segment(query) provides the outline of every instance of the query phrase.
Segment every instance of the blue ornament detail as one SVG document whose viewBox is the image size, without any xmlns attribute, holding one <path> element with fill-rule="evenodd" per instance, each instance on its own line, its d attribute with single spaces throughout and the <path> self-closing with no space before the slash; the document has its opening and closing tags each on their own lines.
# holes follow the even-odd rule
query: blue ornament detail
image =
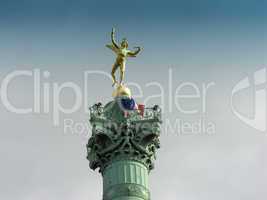
<svg viewBox="0 0 267 200">
<path fill-rule="evenodd" d="M 134 110 L 135 108 L 135 104 L 136 106 L 134 99 L 132 98 L 122 98 L 121 100 L 121 104 L 124 109 L 129 110 Z"/>
</svg>

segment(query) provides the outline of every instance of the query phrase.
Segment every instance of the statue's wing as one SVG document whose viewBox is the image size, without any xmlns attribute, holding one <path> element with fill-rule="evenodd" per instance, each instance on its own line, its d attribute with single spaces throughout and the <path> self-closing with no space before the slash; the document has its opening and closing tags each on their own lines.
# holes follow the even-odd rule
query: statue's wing
<svg viewBox="0 0 267 200">
<path fill-rule="evenodd" d="M 106 47 L 110 49 L 117 54 L 119 53 L 118 48 L 117 48 L 112 44 L 107 44 Z"/>
</svg>

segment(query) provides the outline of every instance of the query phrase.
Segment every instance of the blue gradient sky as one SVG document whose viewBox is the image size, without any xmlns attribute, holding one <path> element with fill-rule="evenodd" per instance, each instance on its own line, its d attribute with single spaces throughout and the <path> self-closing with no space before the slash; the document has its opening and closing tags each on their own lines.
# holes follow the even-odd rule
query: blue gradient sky
<svg viewBox="0 0 267 200">
<path fill-rule="evenodd" d="M 98 59 L 104 60 L 104 64 L 108 64 L 110 58 L 106 56 L 107 50 L 102 46 L 109 41 L 109 33 L 112 26 L 118 28 L 118 39 L 127 36 L 131 45 L 140 45 L 144 46 L 143 58 L 138 62 L 143 62 L 147 65 L 172 65 L 176 64 L 201 65 L 225 65 L 229 64 L 242 65 L 254 65 L 261 61 L 266 48 L 264 34 L 266 27 L 267 14 L 264 10 L 267 1 L 260 0 L 255 2 L 251 0 L 235 1 L 228 0 L 180 1 L 134 1 L 130 2 L 120 1 L 88 1 L 82 0 L 70 1 L 58 0 L 54 1 L 28 0 L 20 1 L 0 1 L 0 49 L 1 61 L 1 68 L 17 65 L 50 65 L 57 64 L 58 66 L 99 64 Z"/>
</svg>

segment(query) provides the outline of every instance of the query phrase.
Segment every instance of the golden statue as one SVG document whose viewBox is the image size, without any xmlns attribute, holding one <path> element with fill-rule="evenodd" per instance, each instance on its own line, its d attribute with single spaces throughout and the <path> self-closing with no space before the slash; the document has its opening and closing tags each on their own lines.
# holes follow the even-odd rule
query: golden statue
<svg viewBox="0 0 267 200">
<path fill-rule="evenodd" d="M 119 84 L 121 85 L 124 79 L 125 73 L 125 69 L 126 61 L 127 57 L 136 57 L 137 54 L 141 51 L 141 47 L 133 47 L 137 50 L 133 51 L 131 51 L 127 49 L 128 47 L 128 43 L 126 39 L 124 38 L 119 46 L 115 40 L 115 30 L 116 29 L 112 28 L 111 37 L 112 44 L 109 44 L 105 46 L 109 48 L 116 53 L 117 57 L 115 62 L 112 67 L 112 71 L 111 74 L 113 83 L 113 87 L 117 82 L 115 75 L 116 70 L 117 72 L 118 66 L 120 69 L 120 80 Z"/>
</svg>

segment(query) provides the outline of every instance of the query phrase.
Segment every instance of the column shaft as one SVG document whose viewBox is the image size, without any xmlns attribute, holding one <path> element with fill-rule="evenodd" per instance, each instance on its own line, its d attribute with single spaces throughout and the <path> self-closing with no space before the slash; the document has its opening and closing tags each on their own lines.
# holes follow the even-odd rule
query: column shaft
<svg viewBox="0 0 267 200">
<path fill-rule="evenodd" d="M 150 200 L 150 195 L 148 187 L 148 171 L 147 167 L 140 163 L 135 161 L 125 160 L 127 161 L 117 161 L 113 163 L 106 168 L 103 173 L 103 181 L 104 195 L 103 199 L 106 200 Z"/>
</svg>

